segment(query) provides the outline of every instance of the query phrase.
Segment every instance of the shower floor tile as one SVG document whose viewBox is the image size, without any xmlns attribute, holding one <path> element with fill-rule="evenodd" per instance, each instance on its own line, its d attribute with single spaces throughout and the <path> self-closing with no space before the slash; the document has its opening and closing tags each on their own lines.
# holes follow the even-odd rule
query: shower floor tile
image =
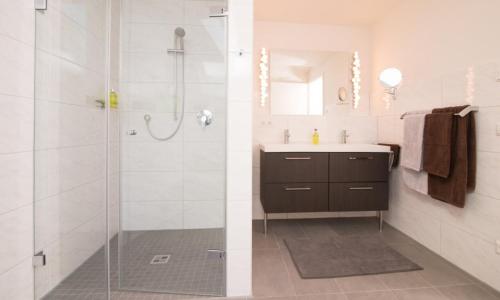
<svg viewBox="0 0 500 300">
<path fill-rule="evenodd" d="M 224 277 L 225 268 L 222 260 L 208 254 L 207 249 L 223 249 L 224 233 L 223 229 L 194 229 L 190 230 L 132 231 L 122 233 L 120 257 L 118 257 L 118 237 L 113 238 L 110 243 L 111 281 L 111 291 L 113 299 L 133 299 L 134 293 L 127 291 L 142 291 L 164 293 L 169 292 L 182 295 L 172 295 L 151 294 L 152 299 L 173 299 L 194 298 L 190 296 L 181 296 L 185 294 L 216 296 L 223 295 L 225 290 Z M 48 294 L 43 298 L 47 300 L 58 299 L 106 299 L 105 268 L 104 264 L 105 258 L 104 247 L 97 252 Z M 166 264 L 151 264 L 153 258 L 158 255 L 171 255 Z"/>
</svg>

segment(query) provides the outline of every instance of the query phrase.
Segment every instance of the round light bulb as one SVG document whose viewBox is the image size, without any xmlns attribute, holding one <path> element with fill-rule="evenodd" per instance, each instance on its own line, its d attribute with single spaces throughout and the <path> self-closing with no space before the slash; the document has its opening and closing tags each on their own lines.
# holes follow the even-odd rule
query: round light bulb
<svg viewBox="0 0 500 300">
<path fill-rule="evenodd" d="M 387 68 L 381 72 L 379 76 L 379 80 L 384 87 L 387 88 L 394 88 L 400 85 L 400 84 L 402 80 L 402 75 L 401 71 L 395 68 Z"/>
</svg>

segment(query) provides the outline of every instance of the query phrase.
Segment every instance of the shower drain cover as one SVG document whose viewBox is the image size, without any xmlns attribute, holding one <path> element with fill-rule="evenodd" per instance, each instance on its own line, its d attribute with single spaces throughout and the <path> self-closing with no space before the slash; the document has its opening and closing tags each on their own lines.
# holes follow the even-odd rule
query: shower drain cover
<svg viewBox="0 0 500 300">
<path fill-rule="evenodd" d="M 164 264 L 168 263 L 169 260 L 171 256 L 170 254 L 166 255 L 155 255 L 151 261 L 150 264 L 154 265 L 157 264 Z"/>
</svg>

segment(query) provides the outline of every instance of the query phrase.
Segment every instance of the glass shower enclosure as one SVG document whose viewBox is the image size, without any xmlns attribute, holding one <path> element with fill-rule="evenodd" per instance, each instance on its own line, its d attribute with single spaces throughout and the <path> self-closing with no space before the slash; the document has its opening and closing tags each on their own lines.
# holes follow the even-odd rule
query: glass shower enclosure
<svg viewBox="0 0 500 300">
<path fill-rule="evenodd" d="M 49 0 L 36 11 L 35 132 L 34 155 L 35 169 L 34 242 L 36 299 L 100 299 L 119 298 L 133 292 L 146 292 L 216 296 L 225 296 L 225 259 L 226 109 L 227 21 L 225 17 L 226 0 Z"/>
</svg>

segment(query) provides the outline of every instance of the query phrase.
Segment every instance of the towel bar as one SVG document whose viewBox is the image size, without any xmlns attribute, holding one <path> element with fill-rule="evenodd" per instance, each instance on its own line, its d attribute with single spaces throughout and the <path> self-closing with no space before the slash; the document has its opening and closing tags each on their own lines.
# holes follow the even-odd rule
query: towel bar
<svg viewBox="0 0 500 300">
<path fill-rule="evenodd" d="M 468 106 L 460 112 L 455 114 L 456 115 L 462 117 L 466 116 L 467 115 L 471 112 L 475 112 L 479 111 L 479 107 L 475 106 Z M 413 112 L 406 112 L 401 115 L 400 119 L 404 119 L 405 116 L 412 114 L 418 114 L 423 112 L 421 111 L 417 111 Z"/>
</svg>

